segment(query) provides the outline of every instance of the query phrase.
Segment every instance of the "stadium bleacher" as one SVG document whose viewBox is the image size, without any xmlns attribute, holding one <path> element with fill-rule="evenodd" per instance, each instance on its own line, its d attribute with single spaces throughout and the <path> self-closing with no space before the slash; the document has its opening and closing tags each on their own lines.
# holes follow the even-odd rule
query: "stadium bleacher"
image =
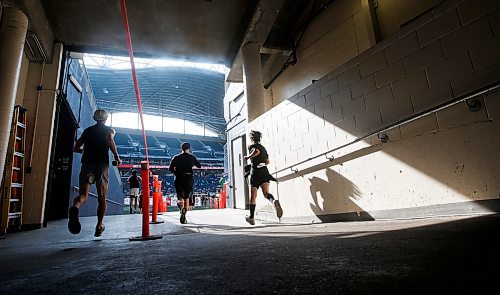
<svg viewBox="0 0 500 295">
<path fill-rule="evenodd" d="M 198 158 L 215 158 L 215 154 L 212 153 L 207 151 L 203 151 L 197 150 L 199 151 L 194 151 L 193 154 Z"/>
<path fill-rule="evenodd" d="M 191 141 L 187 141 L 190 143 L 192 151 L 206 151 L 206 149 L 205 147 L 200 141 L 196 140 L 189 140 Z"/>
<path fill-rule="evenodd" d="M 149 156 L 152 157 L 169 157 L 169 152 L 168 154 L 165 150 L 159 149 L 149 148 Z"/>
<path fill-rule="evenodd" d="M 122 133 L 116 133 L 115 137 L 114 139 L 116 144 L 120 146 L 126 146 L 128 145 L 128 141 L 129 139 L 127 135 Z"/>
<path fill-rule="evenodd" d="M 194 179 L 195 177 L 195 192 L 200 193 L 214 194 L 219 187 L 219 179 L 224 171 L 223 142 L 199 139 L 188 136 L 184 137 L 171 134 L 162 133 L 162 134 L 147 135 L 148 145 L 148 151 L 151 165 L 157 165 L 165 167 L 152 169 L 153 174 L 157 174 L 162 182 L 162 191 L 164 195 L 168 195 L 175 194 L 174 181 L 174 176 L 166 168 L 170 163 L 172 156 L 181 153 L 180 148 L 181 142 L 189 142 L 193 149 L 193 153 L 198 159 L 203 167 L 209 167 L 212 169 L 200 170 L 195 170 Z M 124 164 L 131 165 L 137 165 L 140 161 L 144 160 L 146 151 L 142 143 L 142 135 L 136 130 L 131 130 L 123 128 L 118 128 L 115 139 L 120 157 L 122 157 Z M 120 170 L 123 182 L 123 192 L 126 196 L 129 190 L 127 180 L 130 175 L 131 169 L 123 166 Z M 157 142 L 163 143 L 162 148 Z"/>
<path fill-rule="evenodd" d="M 129 135 L 132 139 L 133 140 L 139 143 L 139 146 L 143 146 L 143 139 L 142 135 L 138 134 L 129 134 Z"/>
<path fill-rule="evenodd" d="M 171 149 L 180 149 L 181 142 L 179 139 L 175 138 L 162 137 L 158 137 L 158 139 L 159 141 L 164 143 Z"/>
<path fill-rule="evenodd" d="M 221 143 L 217 142 L 206 141 L 202 141 L 202 142 L 205 146 L 209 146 L 216 152 L 223 152 L 223 145 Z"/>
</svg>

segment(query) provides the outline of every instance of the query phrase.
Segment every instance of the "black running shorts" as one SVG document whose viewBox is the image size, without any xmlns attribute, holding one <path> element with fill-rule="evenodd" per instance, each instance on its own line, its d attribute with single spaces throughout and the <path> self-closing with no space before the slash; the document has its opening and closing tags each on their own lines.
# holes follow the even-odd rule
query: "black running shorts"
<svg viewBox="0 0 500 295">
<path fill-rule="evenodd" d="M 270 174 L 266 166 L 259 168 L 253 168 L 252 166 L 252 169 L 250 173 L 250 179 L 251 187 L 255 187 L 259 188 L 262 184 L 267 183 L 274 179 Z"/>
<path fill-rule="evenodd" d="M 178 199 L 188 199 L 193 191 L 194 182 L 193 177 L 190 173 L 189 175 L 179 175 L 175 177 L 174 183 Z"/>
<path fill-rule="evenodd" d="M 80 195 L 84 193 L 85 184 L 89 183 L 90 185 L 95 183 L 96 187 L 100 187 L 103 185 L 108 185 L 109 175 L 109 165 L 103 164 L 95 164 L 91 163 L 89 164 L 82 164 L 81 170 L 79 175 Z"/>
</svg>

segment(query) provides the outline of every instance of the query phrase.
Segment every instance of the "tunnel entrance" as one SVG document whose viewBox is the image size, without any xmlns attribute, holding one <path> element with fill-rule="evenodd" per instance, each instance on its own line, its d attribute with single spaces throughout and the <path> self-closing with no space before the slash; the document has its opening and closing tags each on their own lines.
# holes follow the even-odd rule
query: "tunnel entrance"
<svg viewBox="0 0 500 295">
<path fill-rule="evenodd" d="M 128 57 L 68 52 L 62 72 L 61 90 L 65 97 L 61 101 L 55 125 L 63 128 L 55 128 L 46 213 L 47 220 L 66 218 L 68 209 L 78 192 L 81 155 L 72 151 L 75 141 L 85 129 L 95 124 L 92 116 L 95 109 L 104 109 L 108 115 L 106 124 L 116 131 L 114 139 L 122 163 L 116 167 L 109 166 L 109 186 L 107 194 L 107 215 L 140 213 L 143 209 L 130 206 L 130 194 L 129 179 L 133 170 L 140 171 L 140 162 L 145 160 L 147 151 L 151 172 L 162 182 L 160 187 L 162 199 L 158 207 L 168 211 L 178 211 L 174 176 L 168 169 L 173 156 L 181 152 L 180 147 L 182 142 L 190 142 L 192 154 L 200 161 L 202 168 L 194 171 L 195 184 L 191 200 L 195 209 L 217 209 L 228 202 L 221 202 L 220 196 L 224 194 L 224 168 L 225 122 L 223 114 L 224 78 L 223 65 L 212 65 L 192 63 L 184 61 L 136 59 L 146 134 L 146 144 L 141 133 L 141 126 Z M 97 205 L 95 186 L 91 186 L 91 193 L 85 205 L 80 208 L 80 216 L 95 216 Z"/>
<path fill-rule="evenodd" d="M 72 166 L 73 156 L 73 148 L 76 132 L 78 125 L 74 117 L 66 98 L 59 96 L 57 100 L 54 135 L 53 145 L 49 171 L 49 179 L 46 202 L 46 221 L 50 221 L 60 219 L 67 218 L 68 214 L 69 198 L 71 187 Z"/>
</svg>

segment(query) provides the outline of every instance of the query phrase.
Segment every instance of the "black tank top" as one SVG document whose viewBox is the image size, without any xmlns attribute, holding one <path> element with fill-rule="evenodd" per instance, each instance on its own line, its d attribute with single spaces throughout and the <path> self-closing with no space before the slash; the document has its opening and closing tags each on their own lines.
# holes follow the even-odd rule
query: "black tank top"
<svg viewBox="0 0 500 295">
<path fill-rule="evenodd" d="M 252 167 L 257 168 L 257 166 L 261 163 L 266 163 L 268 156 L 267 150 L 259 143 L 255 144 L 253 144 L 248 148 L 250 153 L 253 149 L 257 149 L 260 151 L 259 155 L 251 159 L 252 163 Z"/>
<path fill-rule="evenodd" d="M 106 140 L 108 135 L 111 131 L 110 127 L 103 125 L 96 124 L 84 130 L 82 137 L 84 145 L 84 150 L 82 158 L 81 163 L 88 164 L 104 164 L 109 165 L 109 148 Z"/>
</svg>

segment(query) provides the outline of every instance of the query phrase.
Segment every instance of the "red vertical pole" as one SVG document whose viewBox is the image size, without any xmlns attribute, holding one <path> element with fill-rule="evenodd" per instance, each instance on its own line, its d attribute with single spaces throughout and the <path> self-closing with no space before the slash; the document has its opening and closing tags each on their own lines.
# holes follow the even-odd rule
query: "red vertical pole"
<svg viewBox="0 0 500 295">
<path fill-rule="evenodd" d="M 141 164 L 142 191 L 142 211 L 143 215 L 142 224 L 142 237 L 145 238 L 149 236 L 149 197 L 150 193 L 149 184 L 149 165 L 147 161 L 142 161 Z"/>
<path fill-rule="evenodd" d="M 149 163 L 148 147 L 146 134 L 145 131 L 142 106 L 140 93 L 134 59 L 132 42 L 129 25 L 127 12 L 126 5 L 126 0 L 120 0 L 121 7 L 123 24 L 125 29 L 127 45 L 130 61 L 134 86 L 138 108 L 139 115 L 142 128 L 142 132 L 145 149 L 146 161 Z"/>
<path fill-rule="evenodd" d="M 140 240 L 158 239 L 162 237 L 158 235 L 154 236 L 149 236 L 149 160 L 147 140 L 145 129 L 141 99 L 137 76 L 134 59 L 132 41 L 131 37 L 125 0 L 121 0 L 120 3 L 121 8 L 123 25 L 125 30 L 127 44 L 132 72 L 132 75 L 140 119 L 142 127 L 142 132 L 145 149 L 146 161 L 141 161 L 141 170 L 143 194 L 142 204 L 143 212 L 142 237 L 138 237 L 130 238 L 131 241 Z"/>
</svg>

